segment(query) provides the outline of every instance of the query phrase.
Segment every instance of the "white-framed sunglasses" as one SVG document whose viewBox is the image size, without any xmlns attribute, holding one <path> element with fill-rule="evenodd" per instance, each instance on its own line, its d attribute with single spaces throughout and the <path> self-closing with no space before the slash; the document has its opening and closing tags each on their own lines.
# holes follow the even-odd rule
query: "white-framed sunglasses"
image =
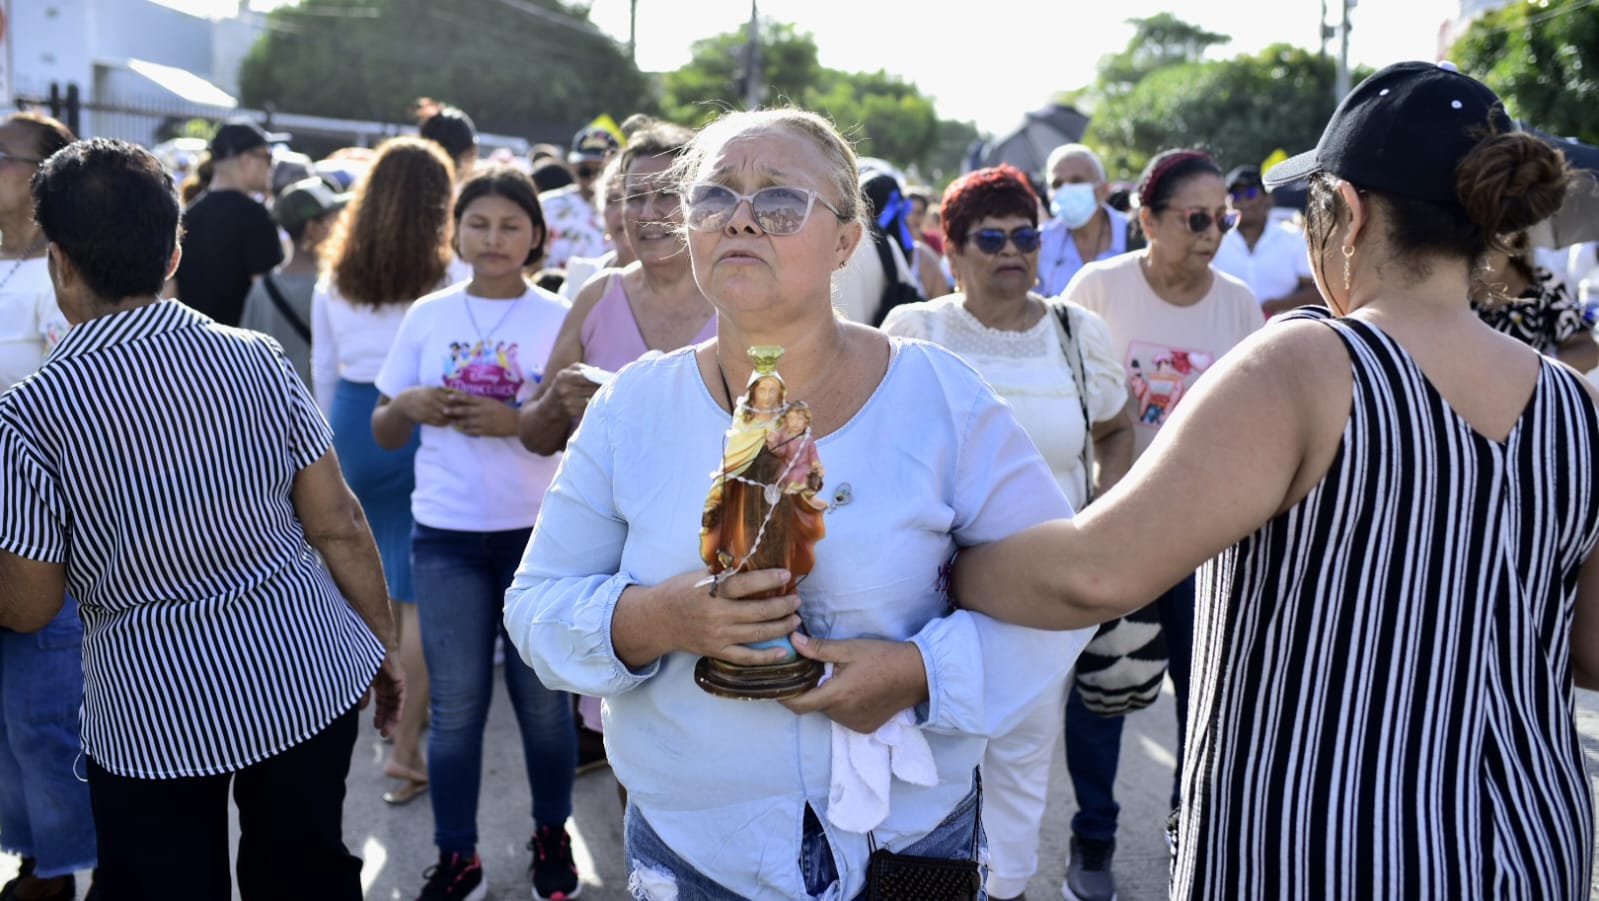
<svg viewBox="0 0 1599 901">
<path fill-rule="evenodd" d="M 703 182 L 689 188 L 685 204 L 686 210 L 685 223 L 691 229 L 703 231 L 718 230 L 726 226 L 742 203 L 748 202 L 754 222 L 767 234 L 781 236 L 794 234 L 802 229 L 815 203 L 819 202 L 841 220 L 845 218 L 841 212 L 815 190 L 792 186 L 776 186 L 763 188 L 751 194 L 741 194 L 723 185 Z"/>
</svg>

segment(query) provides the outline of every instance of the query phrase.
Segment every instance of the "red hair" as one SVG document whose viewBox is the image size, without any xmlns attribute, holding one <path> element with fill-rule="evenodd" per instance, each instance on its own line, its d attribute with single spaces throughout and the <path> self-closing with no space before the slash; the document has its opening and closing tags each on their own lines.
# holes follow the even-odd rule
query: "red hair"
<svg viewBox="0 0 1599 901">
<path fill-rule="evenodd" d="M 976 170 L 956 178 L 944 192 L 941 203 L 941 222 L 945 239 L 958 247 L 964 247 L 968 232 L 973 224 L 987 217 L 1022 216 L 1036 227 L 1038 222 L 1038 198 L 1027 178 L 1020 170 L 1003 162 L 998 166 Z"/>
</svg>

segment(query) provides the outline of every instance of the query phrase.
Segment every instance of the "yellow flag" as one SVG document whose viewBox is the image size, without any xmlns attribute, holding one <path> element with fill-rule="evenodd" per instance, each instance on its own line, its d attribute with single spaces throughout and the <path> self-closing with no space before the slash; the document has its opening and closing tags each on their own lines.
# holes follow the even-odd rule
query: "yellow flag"
<svg viewBox="0 0 1599 901">
<path fill-rule="evenodd" d="M 604 112 L 596 117 L 588 124 L 587 128 L 601 128 L 613 135 L 619 143 L 625 143 L 625 139 L 618 125 L 612 117 Z"/>
<path fill-rule="evenodd" d="M 1273 166 L 1290 158 L 1285 150 L 1281 148 L 1277 148 L 1264 160 L 1260 167 L 1262 172 L 1264 172 Z"/>
</svg>

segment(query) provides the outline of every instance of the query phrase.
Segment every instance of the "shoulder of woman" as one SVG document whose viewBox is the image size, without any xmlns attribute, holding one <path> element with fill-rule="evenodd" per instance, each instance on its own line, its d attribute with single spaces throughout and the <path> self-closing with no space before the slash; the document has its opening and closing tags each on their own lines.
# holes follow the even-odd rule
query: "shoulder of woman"
<svg viewBox="0 0 1599 901">
<path fill-rule="evenodd" d="M 899 305 L 890 310 L 880 328 L 885 333 L 901 337 L 926 338 L 928 334 L 928 324 L 931 319 L 949 307 L 948 297 L 926 301 L 922 301 Z"/>
</svg>

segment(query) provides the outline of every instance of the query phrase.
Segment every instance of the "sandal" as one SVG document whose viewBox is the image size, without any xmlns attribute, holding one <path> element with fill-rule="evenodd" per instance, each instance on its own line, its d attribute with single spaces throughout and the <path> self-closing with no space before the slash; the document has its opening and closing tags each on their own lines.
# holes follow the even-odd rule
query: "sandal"
<svg viewBox="0 0 1599 901">
<path fill-rule="evenodd" d="M 428 790 L 428 782 L 424 780 L 417 780 L 407 779 L 398 787 L 385 792 L 382 796 L 384 802 L 393 806 L 401 806 L 411 802 Z"/>
</svg>

